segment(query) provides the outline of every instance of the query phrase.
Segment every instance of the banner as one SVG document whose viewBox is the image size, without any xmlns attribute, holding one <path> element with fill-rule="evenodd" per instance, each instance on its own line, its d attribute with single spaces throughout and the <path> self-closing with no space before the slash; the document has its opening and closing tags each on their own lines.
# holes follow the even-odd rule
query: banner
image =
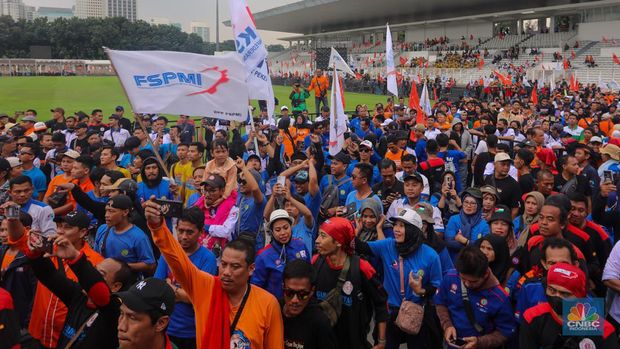
<svg viewBox="0 0 620 349">
<path fill-rule="evenodd" d="M 344 145 L 344 134 L 347 129 L 347 117 L 344 111 L 344 100 L 343 91 L 340 87 L 340 81 L 337 70 L 333 75 L 330 105 L 331 105 L 330 112 L 329 149 L 329 154 L 333 156 L 339 153 L 342 149 Z"/>
<path fill-rule="evenodd" d="M 267 57 L 267 51 L 263 42 L 257 31 L 253 16 L 245 0 L 229 0 L 229 5 L 231 17 L 231 24 L 235 41 L 235 45 L 237 52 L 241 55 L 247 74 L 247 84 L 249 99 L 266 100 L 269 118 L 273 118 L 275 106 L 273 90 L 271 79 L 268 72 Z"/>
<path fill-rule="evenodd" d="M 352 76 L 355 76 L 355 74 L 351 69 L 349 66 L 340 55 L 332 46 L 331 50 L 328 66 L 344 72 Z"/>
<path fill-rule="evenodd" d="M 395 96 L 398 96 L 398 90 L 396 78 L 396 71 L 394 65 L 394 57 L 392 43 L 392 39 L 391 32 L 388 25 L 386 23 L 386 50 L 385 57 L 386 55 L 387 79 L 387 90 Z"/>
<path fill-rule="evenodd" d="M 427 116 L 432 115 L 432 109 L 429 96 L 428 88 L 426 83 L 424 83 L 422 93 L 420 99 L 420 108 L 425 115 Z"/>
<path fill-rule="evenodd" d="M 192 116 L 205 116 L 229 120 L 243 121 L 246 119 L 248 98 L 244 67 L 238 55 L 233 53 L 219 56 L 210 56 L 191 53 L 160 51 L 120 51 L 105 49 L 130 101 L 135 113 L 151 113 L 182 114 Z"/>
</svg>

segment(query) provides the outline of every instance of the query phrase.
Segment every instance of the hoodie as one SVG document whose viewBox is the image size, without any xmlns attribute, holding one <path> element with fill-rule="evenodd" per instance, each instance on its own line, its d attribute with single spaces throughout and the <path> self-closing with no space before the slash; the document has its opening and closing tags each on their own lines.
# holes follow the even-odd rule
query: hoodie
<svg viewBox="0 0 620 349">
<path fill-rule="evenodd" d="M 174 196 L 170 189 L 169 181 L 167 179 L 163 179 L 163 169 L 155 157 L 150 157 L 144 160 L 140 172 L 142 182 L 138 183 L 137 197 L 143 202 L 148 200 L 151 196 L 155 196 L 158 199 L 174 200 Z M 157 164 L 159 170 L 156 179 L 152 180 L 148 180 L 145 171 L 146 166 L 154 163 Z"/>
<path fill-rule="evenodd" d="M 279 299 L 283 297 L 283 277 L 284 269 L 287 263 L 297 259 L 302 259 L 308 262 L 310 261 L 310 256 L 306 249 L 304 242 L 300 239 L 291 238 L 288 243 L 282 244 L 274 239 L 271 240 L 271 243 L 257 253 L 256 262 L 256 268 L 251 279 L 251 283 L 265 289 Z"/>
</svg>

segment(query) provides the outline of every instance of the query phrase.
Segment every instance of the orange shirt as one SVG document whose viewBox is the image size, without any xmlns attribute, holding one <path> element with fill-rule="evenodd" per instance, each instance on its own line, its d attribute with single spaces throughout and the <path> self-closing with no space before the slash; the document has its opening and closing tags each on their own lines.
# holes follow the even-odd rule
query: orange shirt
<svg viewBox="0 0 620 349">
<path fill-rule="evenodd" d="M 613 130 L 614 124 L 611 118 L 610 119 L 601 121 L 599 124 L 600 130 L 608 137 L 610 137 Z"/>
<path fill-rule="evenodd" d="M 211 301 L 215 285 L 215 277 L 196 268 L 192 263 L 166 225 L 162 224 L 158 227 L 149 226 L 155 243 L 159 248 L 171 271 L 181 286 L 187 293 L 193 305 L 196 323 L 196 334 L 197 348 L 202 348 L 203 335 L 205 331 L 205 327 L 212 305 Z M 250 293 L 244 309 L 236 327 L 237 331 L 241 331 L 243 335 L 239 336 L 233 335 L 232 340 L 243 338 L 249 341 L 248 346 L 235 346 L 239 347 L 250 347 L 254 349 L 280 349 L 284 348 L 283 329 L 283 322 L 279 305 L 274 296 L 259 287 L 252 285 Z M 233 321 L 238 308 L 230 305 L 229 322 Z"/>
<path fill-rule="evenodd" d="M 73 183 L 74 179 L 69 176 L 68 178 L 65 174 L 61 174 L 52 178 L 50 182 L 47 190 L 43 198 L 47 198 L 55 192 L 56 188 L 59 184 Z M 74 210 L 76 206 L 76 203 L 70 192 L 68 192 L 67 197 L 67 203 L 72 203 Z"/>
<path fill-rule="evenodd" d="M 309 92 L 314 90 L 315 96 L 316 97 L 320 97 L 321 95 L 321 91 L 322 91 L 326 93 L 329 88 L 329 82 L 328 78 L 324 75 L 323 75 L 319 77 L 314 76 L 311 81 L 310 85 L 308 88 Z"/>
<path fill-rule="evenodd" d="M 55 348 L 61 331 L 63 328 L 68 309 L 64 303 L 42 284 L 38 282 L 33 304 L 29 327 L 29 331 L 33 338 L 38 339 L 45 348 Z M 87 258 L 89 262 L 95 265 L 99 264 L 104 258 L 96 252 L 86 243 L 81 250 Z M 20 239 L 14 242 L 23 251 L 27 251 L 28 234 L 24 234 Z M 66 275 L 69 279 L 77 282 L 77 277 L 67 264 L 63 261 L 63 267 Z M 58 268 L 58 258 L 50 258 L 56 268 Z"/>
<path fill-rule="evenodd" d="M 398 170 L 401 170 L 401 159 L 405 152 L 406 151 L 402 150 L 398 151 L 400 152 L 394 153 L 393 152 L 389 150 L 385 153 L 385 157 L 395 162 Z"/>
</svg>

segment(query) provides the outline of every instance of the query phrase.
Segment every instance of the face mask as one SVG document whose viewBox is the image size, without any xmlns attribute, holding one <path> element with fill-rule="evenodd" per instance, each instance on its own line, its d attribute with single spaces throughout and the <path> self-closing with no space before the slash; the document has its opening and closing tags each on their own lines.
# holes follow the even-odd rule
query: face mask
<svg viewBox="0 0 620 349">
<path fill-rule="evenodd" d="M 563 304 L 563 298 L 555 296 L 546 296 L 547 300 L 554 312 L 560 316 L 562 316 Z"/>
</svg>

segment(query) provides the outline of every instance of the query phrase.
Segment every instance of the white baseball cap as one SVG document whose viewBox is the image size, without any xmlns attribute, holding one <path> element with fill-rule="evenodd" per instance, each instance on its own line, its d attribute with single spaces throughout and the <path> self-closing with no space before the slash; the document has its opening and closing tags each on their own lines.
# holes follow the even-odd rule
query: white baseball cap
<svg viewBox="0 0 620 349">
<path fill-rule="evenodd" d="M 282 111 L 283 110 L 289 110 L 287 106 L 283 105 L 280 110 Z"/>
<path fill-rule="evenodd" d="M 288 212 L 286 210 L 280 209 L 276 209 L 271 213 L 270 218 L 268 225 L 268 226 L 271 231 L 272 225 L 275 221 L 276 221 L 280 219 L 284 219 L 288 220 L 291 225 L 292 226 L 294 222 L 293 218 L 289 216 Z"/>
<path fill-rule="evenodd" d="M 7 157 L 6 159 L 9 163 L 11 168 L 14 168 L 18 166 L 22 165 L 22 163 L 18 157 Z"/>
<path fill-rule="evenodd" d="M 392 222 L 399 221 L 404 222 L 402 223 L 413 225 L 422 230 L 423 222 L 421 216 L 413 210 L 409 209 L 402 209 L 398 214 L 390 219 Z"/>
<path fill-rule="evenodd" d="M 360 147 L 362 146 L 366 147 L 370 149 L 373 149 L 373 145 L 371 141 L 367 140 L 362 141 L 359 145 Z"/>
</svg>

